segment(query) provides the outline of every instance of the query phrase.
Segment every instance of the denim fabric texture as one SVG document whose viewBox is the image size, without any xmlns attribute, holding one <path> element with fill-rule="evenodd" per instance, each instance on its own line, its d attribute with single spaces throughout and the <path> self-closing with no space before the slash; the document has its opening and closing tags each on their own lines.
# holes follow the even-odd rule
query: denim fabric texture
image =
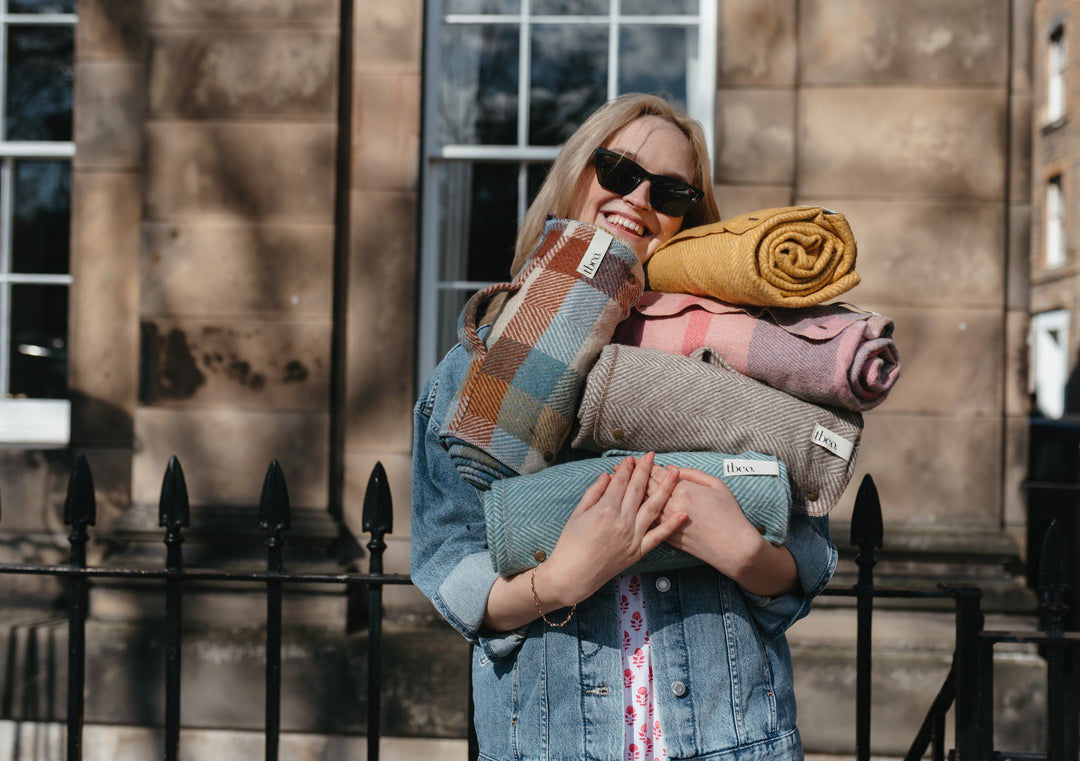
<svg viewBox="0 0 1080 761">
<path fill-rule="evenodd" d="M 426 386 L 415 408 L 411 578 L 443 617 L 472 644 L 475 724 L 483 761 L 623 761 L 623 694 L 617 606 L 614 581 L 580 604 L 569 624 L 554 629 L 540 620 L 513 632 L 492 633 L 481 630 L 486 600 L 497 575 L 491 565 L 480 493 L 460 476 L 439 441 L 438 430 L 470 361 L 461 346 L 449 352 Z M 811 598 L 822 590 L 834 572 L 837 554 L 829 539 L 827 519 L 793 514 L 786 546 L 796 561 L 802 593 L 772 598 L 754 597 L 708 566 L 642 574 L 656 683 L 662 686 L 658 708 L 670 759 L 802 759 L 796 719 L 791 660 L 784 631 L 810 610 Z M 566 447 L 560 452 L 558 461 L 579 458 Z M 549 611 L 549 616 L 562 618 L 567 611 Z"/>
</svg>

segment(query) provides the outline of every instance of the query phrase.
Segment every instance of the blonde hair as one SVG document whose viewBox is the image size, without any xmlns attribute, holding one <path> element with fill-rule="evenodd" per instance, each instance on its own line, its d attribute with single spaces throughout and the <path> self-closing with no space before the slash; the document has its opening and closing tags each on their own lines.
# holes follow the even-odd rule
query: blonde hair
<svg viewBox="0 0 1080 761">
<path fill-rule="evenodd" d="M 515 246 L 515 255 L 511 268 L 511 277 L 517 273 L 540 240 L 546 217 L 552 215 L 561 218 L 572 218 L 577 200 L 581 198 L 592 178 L 593 151 L 598 146 L 602 146 L 620 130 L 641 116 L 657 116 L 675 125 L 686 135 L 694 154 L 695 171 L 691 183 L 705 192 L 704 198 L 692 207 L 683 219 L 682 227 L 690 227 L 720 220 L 714 194 L 705 135 L 699 123 L 674 108 L 670 102 L 658 96 L 643 94 L 627 94 L 613 99 L 594 112 L 565 142 L 528 211 L 519 230 Z"/>
</svg>

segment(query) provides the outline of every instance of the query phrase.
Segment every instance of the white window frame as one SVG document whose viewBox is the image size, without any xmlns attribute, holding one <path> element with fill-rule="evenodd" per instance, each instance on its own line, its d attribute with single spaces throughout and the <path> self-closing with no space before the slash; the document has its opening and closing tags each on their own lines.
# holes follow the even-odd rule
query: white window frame
<svg viewBox="0 0 1080 761">
<path fill-rule="evenodd" d="M 1049 269 L 1062 267 L 1066 262 L 1065 209 L 1065 205 L 1062 174 L 1051 177 L 1047 182 L 1045 193 L 1045 207 L 1044 266 Z"/>
<path fill-rule="evenodd" d="M 1069 327 L 1069 312 L 1065 310 L 1055 310 L 1032 315 L 1029 335 L 1030 365 L 1029 392 L 1034 393 L 1040 412 L 1048 418 L 1061 418 L 1065 411 L 1065 392 L 1070 372 Z"/>
<path fill-rule="evenodd" d="M 418 324 L 417 377 L 422 384 L 441 358 L 437 326 L 440 294 L 444 291 L 472 291 L 487 286 L 489 282 L 439 281 L 440 255 L 437 205 L 439 200 L 435 169 L 444 162 L 485 160 L 519 164 L 518 220 L 526 213 L 527 162 L 552 162 L 558 154 L 559 146 L 529 146 L 527 142 L 529 101 L 527 97 L 518 97 L 517 144 L 510 146 L 438 144 L 438 78 L 429 74 L 424 81 L 424 107 L 423 180 Z M 493 15 L 442 15 L 443 0 L 428 0 L 426 12 L 425 72 L 440 72 L 439 40 L 442 22 L 518 24 L 520 37 L 518 93 L 528 93 L 530 70 L 530 27 L 541 24 L 588 24 L 607 23 L 609 28 L 607 98 L 617 95 L 619 27 L 639 25 L 698 26 L 697 63 L 691 67 L 686 96 L 686 111 L 703 125 L 709 147 L 713 145 L 715 90 L 715 80 L 707 75 L 716 71 L 717 0 L 700 0 L 698 13 L 693 15 L 624 16 L 619 12 L 620 0 L 613 0 L 607 15 L 530 15 L 531 0 L 521 0 L 521 13 Z M 694 81 L 695 72 L 705 72 L 705 81 Z"/>
<path fill-rule="evenodd" d="M 1047 125 L 1052 125 L 1065 118 L 1066 88 L 1066 72 L 1068 64 L 1068 52 L 1067 41 L 1063 25 L 1056 25 L 1048 36 L 1047 59 L 1047 84 L 1045 108 L 1045 119 Z"/>
<path fill-rule="evenodd" d="M 75 154 L 74 141 L 42 142 L 0 140 L 0 368 L 0 443 L 5 446 L 59 447 L 67 445 L 70 439 L 70 401 L 66 399 L 8 399 L 9 376 L 6 368 L 12 351 L 10 326 L 11 286 L 19 284 L 61 285 L 69 288 L 73 280 L 70 274 L 24 274 L 11 272 L 12 252 L 11 232 L 14 213 L 14 169 L 17 160 L 71 160 Z M 7 13 L 5 0 L 0 9 L 0 68 L 7 65 L 7 30 L 13 26 L 76 26 L 78 14 L 43 13 L 27 14 Z M 6 120 L 6 72 L 0 78 L 0 126 Z"/>
</svg>

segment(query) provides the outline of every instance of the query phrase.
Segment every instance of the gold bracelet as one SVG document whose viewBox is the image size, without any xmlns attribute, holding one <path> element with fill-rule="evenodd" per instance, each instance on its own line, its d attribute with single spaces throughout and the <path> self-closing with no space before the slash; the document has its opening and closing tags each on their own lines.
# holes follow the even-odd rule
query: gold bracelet
<svg viewBox="0 0 1080 761">
<path fill-rule="evenodd" d="M 576 604 L 571 606 L 569 613 L 563 621 L 559 622 L 553 622 L 546 617 L 535 587 L 535 576 L 543 561 L 537 565 L 533 569 L 530 576 L 530 585 L 534 602 L 542 620 L 550 626 L 558 628 L 565 626 L 572 618 L 576 609 Z"/>
</svg>

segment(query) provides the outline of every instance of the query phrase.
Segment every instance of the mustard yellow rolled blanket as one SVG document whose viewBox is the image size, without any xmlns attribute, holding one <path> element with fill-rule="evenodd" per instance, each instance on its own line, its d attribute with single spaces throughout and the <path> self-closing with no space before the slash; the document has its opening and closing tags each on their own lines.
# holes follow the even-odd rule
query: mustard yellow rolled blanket
<svg viewBox="0 0 1080 761">
<path fill-rule="evenodd" d="M 800 307 L 815 305 L 829 300 L 853 288 L 861 280 L 855 271 L 856 243 L 844 215 L 818 207 L 799 206 L 764 209 L 682 231 L 660 248 L 644 265 L 648 290 L 706 296 L 741 305 Z"/>
</svg>

